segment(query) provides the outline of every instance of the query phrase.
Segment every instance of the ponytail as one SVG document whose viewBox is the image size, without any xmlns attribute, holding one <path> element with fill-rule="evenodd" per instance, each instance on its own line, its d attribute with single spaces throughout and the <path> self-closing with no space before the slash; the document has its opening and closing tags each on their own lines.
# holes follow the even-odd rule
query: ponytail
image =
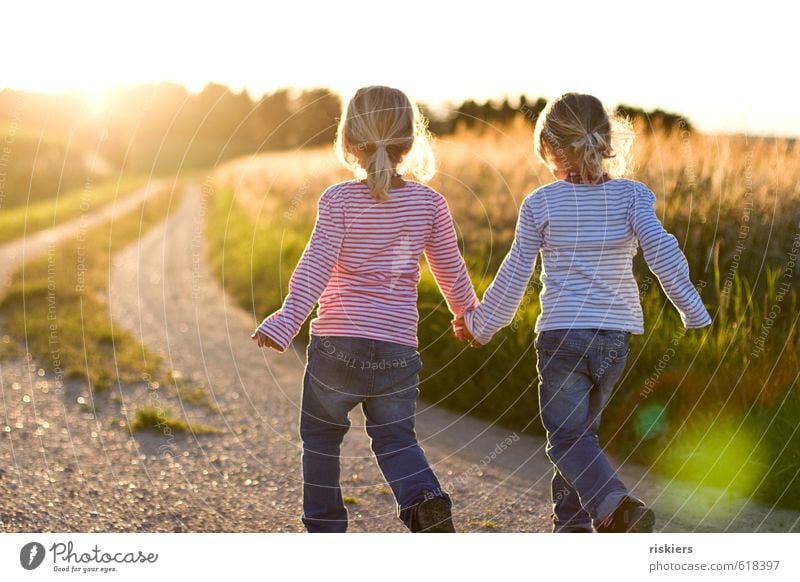
<svg viewBox="0 0 800 582">
<path fill-rule="evenodd" d="M 393 175 L 409 172 L 417 179 L 423 181 L 432 177 L 435 171 L 435 164 L 426 121 L 415 104 L 402 91 L 383 86 L 373 86 L 359 89 L 347 105 L 339 125 L 335 147 L 339 160 L 353 172 L 356 178 L 365 181 L 374 199 L 380 201 L 388 199 Z"/>
<path fill-rule="evenodd" d="M 537 156 L 552 170 L 566 170 L 580 177 L 581 183 L 595 183 L 606 175 L 612 178 L 618 178 L 627 174 L 631 168 L 630 153 L 633 137 L 630 121 L 624 118 L 609 114 L 598 99 L 590 95 L 567 93 L 549 101 L 538 117 L 534 133 L 534 146 Z"/>
<path fill-rule="evenodd" d="M 592 183 L 603 177 L 606 172 L 604 167 L 604 163 L 606 159 L 614 158 L 614 154 L 610 150 L 609 144 L 603 135 L 596 130 L 579 138 L 572 143 L 572 148 L 575 152 L 577 171 L 582 183 Z"/>
<path fill-rule="evenodd" d="M 377 200 L 384 200 L 388 199 L 388 193 L 391 187 L 391 183 L 396 165 L 392 160 L 387 150 L 386 142 L 379 140 L 374 145 L 374 152 L 369 156 L 366 171 L 366 182 L 373 196 Z"/>
</svg>

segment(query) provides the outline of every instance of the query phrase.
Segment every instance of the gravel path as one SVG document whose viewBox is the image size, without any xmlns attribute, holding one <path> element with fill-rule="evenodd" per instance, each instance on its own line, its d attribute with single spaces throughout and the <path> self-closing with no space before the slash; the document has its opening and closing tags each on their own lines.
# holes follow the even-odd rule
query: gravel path
<svg viewBox="0 0 800 582">
<path fill-rule="evenodd" d="M 110 309 L 115 325 L 128 329 L 159 354 L 187 381 L 204 386 L 220 412 L 187 405 L 184 414 L 220 429 L 219 434 L 159 436 L 148 432 L 130 435 L 118 426 L 119 420 L 144 401 L 180 410 L 181 404 L 168 388 L 148 389 L 147 384 L 124 386 L 92 399 L 80 383 L 57 391 L 32 361 L 2 362 L 0 414 L 0 458 L 0 530 L 149 531 L 300 531 L 300 446 L 297 430 L 300 383 L 305 356 L 299 343 L 285 355 L 256 348 L 249 338 L 258 318 L 241 310 L 226 296 L 204 262 L 202 223 L 207 201 L 201 189 L 191 186 L 181 205 L 165 222 L 115 257 L 109 292 Z M 420 402 L 418 424 L 419 437 L 444 485 L 454 494 L 456 528 L 463 531 L 549 532 L 549 467 L 540 437 L 521 435 Z M 800 531 L 797 512 L 771 509 L 743 499 L 723 499 L 719 491 L 701 490 L 656 478 L 639 467 L 626 464 L 621 471 L 636 493 L 654 504 L 659 520 L 657 526 L 665 531 Z M 351 531 L 404 531 L 394 514 L 393 500 L 375 465 L 363 427 L 363 416 L 355 410 L 351 417 L 353 427 L 343 445 L 343 489 L 350 502 Z"/>
</svg>

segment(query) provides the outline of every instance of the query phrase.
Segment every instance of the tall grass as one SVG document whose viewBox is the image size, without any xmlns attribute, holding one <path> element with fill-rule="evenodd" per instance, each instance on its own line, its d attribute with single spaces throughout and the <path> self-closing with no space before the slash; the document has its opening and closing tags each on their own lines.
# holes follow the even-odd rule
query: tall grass
<svg viewBox="0 0 800 582">
<path fill-rule="evenodd" d="M 634 265 L 645 313 L 646 334 L 634 337 L 627 370 L 606 413 L 601 437 L 617 455 L 652 465 L 663 473 L 800 508 L 800 433 L 800 413 L 797 311 L 800 275 L 796 262 L 800 244 L 797 210 L 800 199 L 800 162 L 793 141 L 733 136 L 709 136 L 677 132 L 644 134 L 635 142 L 636 177 L 657 192 L 659 217 L 682 244 L 694 279 L 715 321 L 709 329 L 687 331 L 639 256 Z M 277 307 L 313 224 L 316 200 L 327 185 L 347 177 L 327 150 L 265 155 L 223 166 L 218 173 L 220 192 L 209 215 L 210 258 L 230 294 L 260 318 Z M 424 399 L 519 429 L 539 433 L 533 325 L 538 313 L 538 276 L 534 280 L 514 323 L 478 353 L 453 340 L 449 330 L 450 316 L 431 276 L 425 271 L 419 288 L 420 342 L 425 367 L 421 389 Z M 529 127 L 521 123 L 505 128 L 487 128 L 481 132 L 462 132 L 438 143 L 439 172 L 431 185 L 445 194 L 456 219 L 468 264 L 479 293 L 489 284 L 510 245 L 520 202 L 525 195 L 553 178 L 533 159 Z"/>
</svg>

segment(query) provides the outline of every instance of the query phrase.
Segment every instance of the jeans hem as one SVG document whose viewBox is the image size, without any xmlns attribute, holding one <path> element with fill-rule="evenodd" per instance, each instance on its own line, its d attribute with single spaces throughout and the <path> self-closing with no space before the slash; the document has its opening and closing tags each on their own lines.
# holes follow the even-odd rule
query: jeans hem
<svg viewBox="0 0 800 582">
<path fill-rule="evenodd" d="M 348 520 L 329 520 L 310 518 L 303 515 L 301 521 L 308 533 L 346 533 L 348 528 Z"/>
</svg>

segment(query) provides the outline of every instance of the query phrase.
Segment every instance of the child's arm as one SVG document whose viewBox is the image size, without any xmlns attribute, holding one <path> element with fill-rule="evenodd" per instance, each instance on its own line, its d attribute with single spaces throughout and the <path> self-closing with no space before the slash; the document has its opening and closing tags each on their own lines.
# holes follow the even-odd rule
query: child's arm
<svg viewBox="0 0 800 582">
<path fill-rule="evenodd" d="M 538 253 L 543 243 L 543 238 L 535 223 L 529 197 L 523 202 L 512 246 L 502 263 L 494 280 L 483 296 L 482 304 L 475 310 L 465 314 L 465 323 L 472 336 L 481 344 L 487 344 L 496 332 L 511 323 L 522 299 L 534 270 Z"/>
<path fill-rule="evenodd" d="M 446 301 L 451 312 L 457 317 L 462 316 L 467 310 L 476 308 L 479 303 L 459 249 L 453 221 L 445 199 L 441 196 L 437 196 L 435 200 L 435 213 L 430 235 L 425 243 L 424 252 L 431 271 Z"/>
<path fill-rule="evenodd" d="M 655 194 L 644 185 L 637 185 L 629 215 L 634 232 L 638 239 L 648 266 L 657 277 L 666 295 L 679 312 L 685 328 L 699 328 L 711 324 L 711 319 L 699 294 L 690 280 L 688 264 L 675 237 L 666 231 L 655 213 Z"/>
<path fill-rule="evenodd" d="M 289 292 L 281 308 L 266 318 L 256 330 L 271 339 L 282 352 L 287 348 L 318 301 L 328 283 L 339 252 L 344 234 L 344 222 L 340 210 L 333 204 L 331 190 L 327 190 L 319 200 L 317 220 L 312 235 L 292 276 L 289 285 Z"/>
</svg>

